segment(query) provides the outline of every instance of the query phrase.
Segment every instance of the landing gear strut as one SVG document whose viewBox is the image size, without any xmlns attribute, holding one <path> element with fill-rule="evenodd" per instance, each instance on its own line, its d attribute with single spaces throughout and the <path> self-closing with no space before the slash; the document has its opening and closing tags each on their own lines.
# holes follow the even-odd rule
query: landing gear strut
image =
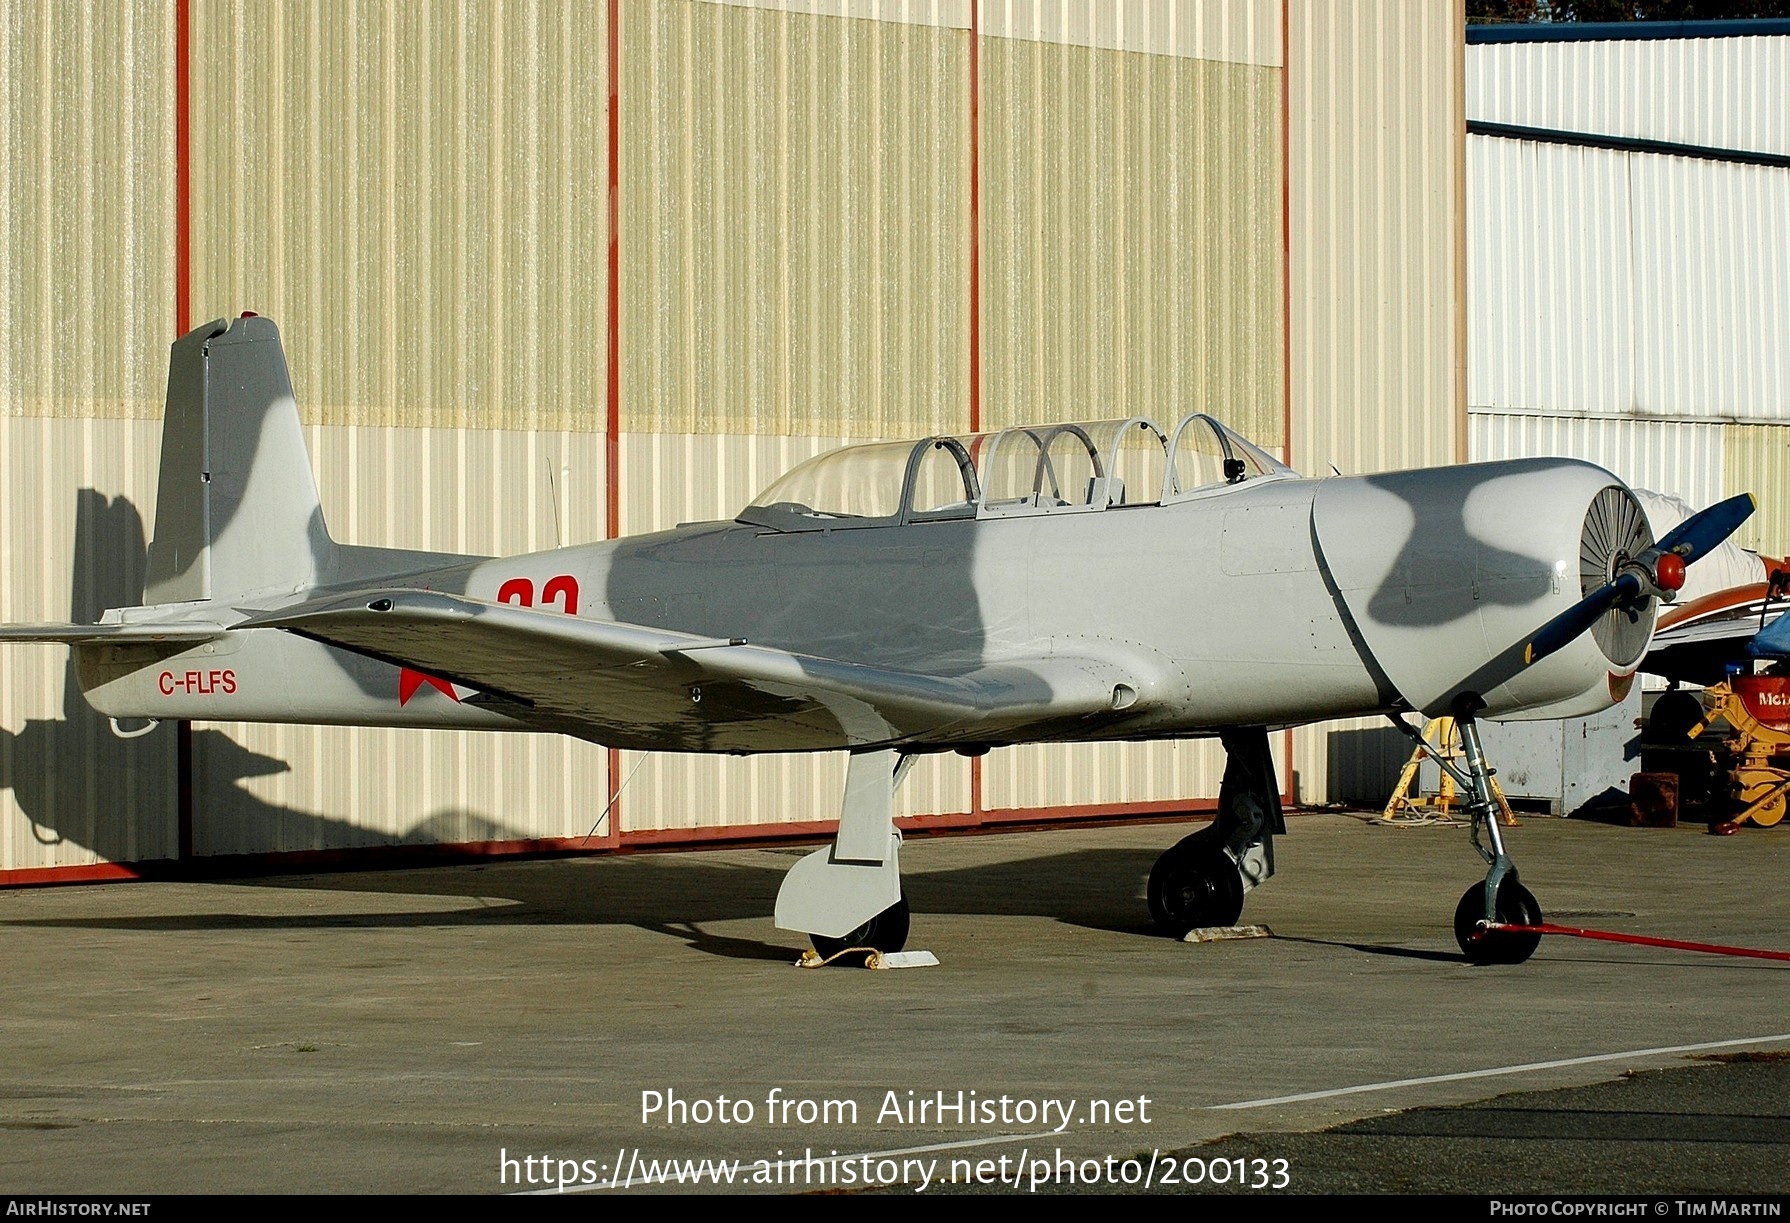
<svg viewBox="0 0 1790 1223">
<path fill-rule="evenodd" d="M 1492 771 L 1486 763 L 1475 718 L 1484 703 L 1470 693 L 1456 700 L 1453 711 L 1462 744 L 1465 772 L 1423 739 L 1422 732 L 1397 715 L 1388 715 L 1401 732 L 1414 740 L 1441 768 L 1448 772 L 1466 795 L 1472 845 L 1489 867 L 1485 881 L 1468 889 L 1456 909 L 1453 928 L 1464 956 L 1475 965 L 1524 963 L 1539 945 L 1541 935 L 1487 927 L 1540 926 L 1544 918 L 1534 896 L 1519 882 L 1517 869 L 1505 850 L 1497 818 L 1499 810 L 1491 790 Z"/>
<path fill-rule="evenodd" d="M 1147 897 L 1152 918 L 1161 931 L 1179 939 L 1195 928 L 1231 926 L 1240 918 L 1245 894 L 1268 879 L 1274 872 L 1272 835 L 1285 829 L 1266 729 L 1227 731 L 1220 736 L 1228 757 L 1221 785 L 1218 816 L 1211 825 L 1181 840 L 1161 855 L 1150 872 Z"/>
<path fill-rule="evenodd" d="M 774 921 L 779 928 L 806 933 L 822 959 L 829 959 L 849 947 L 868 947 L 883 952 L 900 951 L 909 934 L 909 909 L 901 885 L 899 863 L 900 835 L 892 823 L 893 797 L 913 758 L 891 749 L 855 751 L 850 757 L 838 831 L 833 844 L 800 860 L 787 874 L 777 897 Z"/>
</svg>

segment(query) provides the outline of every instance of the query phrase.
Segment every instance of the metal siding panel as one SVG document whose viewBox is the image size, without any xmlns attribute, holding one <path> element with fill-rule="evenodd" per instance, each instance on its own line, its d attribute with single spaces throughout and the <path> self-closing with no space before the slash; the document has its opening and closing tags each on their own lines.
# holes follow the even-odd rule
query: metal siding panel
<svg viewBox="0 0 1790 1223">
<path fill-rule="evenodd" d="M 1466 292 L 1455 239 L 1462 207 L 1457 185 L 1459 100 L 1455 58 L 1463 36 L 1458 5 L 1404 5 L 1387 0 L 1345 5 L 1296 0 L 1289 9 L 1289 166 L 1293 462 L 1303 470 L 1319 472 L 1334 464 L 1347 474 L 1454 462 L 1462 412 L 1457 325 Z"/>
<path fill-rule="evenodd" d="M 195 851 L 201 855 L 289 852 L 397 844 L 441 844 L 584 836 L 605 805 L 607 752 L 596 746 L 561 737 L 508 734 L 208 723 L 195 731 L 195 772 L 198 782 Z"/>
<path fill-rule="evenodd" d="M 844 790 L 845 753 L 736 757 L 665 753 L 622 753 L 621 777 L 625 782 L 619 804 L 622 831 L 709 830 L 837 820 Z M 932 756 L 917 759 L 896 795 L 895 812 L 898 817 L 963 814 L 969 811 L 969 761 L 955 755 Z"/>
<path fill-rule="evenodd" d="M 1470 401 L 1474 408 L 1716 419 L 1780 418 L 1790 382 L 1790 349 L 1779 341 L 1790 321 L 1790 170 L 1476 137 L 1469 138 L 1472 207 L 1469 246 L 1472 291 Z"/>
<path fill-rule="evenodd" d="M 698 0 L 704 3 L 714 3 L 819 16 L 842 17 L 969 29 L 972 0 Z"/>
<path fill-rule="evenodd" d="M 1636 403 L 1635 319 L 1646 310 L 1635 281 L 1627 154 L 1473 136 L 1468 138 L 1469 173 L 1470 403 L 1474 409 L 1516 409 L 1614 413 L 1631 411 Z"/>
<path fill-rule="evenodd" d="M 139 739 L 119 740 L 78 693 L 67 647 L 8 645 L 0 662 L 0 870 L 170 858 L 176 853 L 174 730 L 166 725 Z M 95 620 L 106 607 L 135 603 L 141 594 L 148 526 L 153 521 L 159 429 L 153 422 L 134 420 L 70 420 L 0 416 L 0 541 L 0 623 Z"/>
<path fill-rule="evenodd" d="M 0 416 L 116 418 L 158 416 L 174 294 L 174 27 L 172 7 L 161 0 L 81 6 L 28 1 L 0 6 Z"/>
<path fill-rule="evenodd" d="M 971 760 L 960 756 L 945 753 L 917 759 L 896 795 L 896 813 L 898 817 L 939 816 L 966 814 L 970 811 L 971 785 Z M 843 793 L 843 785 L 833 796 L 835 811 Z"/>
<path fill-rule="evenodd" d="M 1341 719 L 1299 728 L 1293 732 L 1295 760 L 1295 793 L 1300 804 L 1342 803 L 1374 809 L 1383 805 L 1412 750 L 1409 741 L 1382 718 Z"/>
<path fill-rule="evenodd" d="M 958 30 L 671 0 L 624 6 L 622 218 L 623 429 L 631 432 L 891 436 L 962 430 L 968 397 L 968 39 Z"/>
<path fill-rule="evenodd" d="M 1171 418 L 1195 409 L 1210 409 L 1268 447 L 1283 443 L 1279 190 L 1279 77 L 1272 69 L 1030 40 L 988 37 L 982 40 L 984 426 L 1140 414 Z"/>
<path fill-rule="evenodd" d="M 1758 499 L 1758 511 L 1733 538 L 1740 544 L 1777 558 L 1790 557 L 1790 505 L 1785 498 L 1785 490 L 1790 490 L 1790 421 L 1773 424 L 1730 425 L 1722 427 L 1724 466 L 1721 491 L 1725 496 L 1748 491 Z"/>
<path fill-rule="evenodd" d="M 1551 43 L 1476 44 L 1468 48 L 1468 118 L 1474 120 L 1790 155 L 1790 109 L 1783 104 L 1790 87 L 1790 36 Z"/>
<path fill-rule="evenodd" d="M 604 539 L 606 438 L 578 431 L 515 431 L 312 426 L 305 431 L 331 536 L 344 543 L 506 555 Z"/>
<path fill-rule="evenodd" d="M 602 427 L 606 353 L 607 129 L 599 99 L 607 89 L 605 6 L 528 3 L 444 10 L 360 1 L 337 9 L 194 0 L 192 13 L 193 319 L 253 309 L 277 318 L 284 330 L 297 398 L 308 422 L 532 428 Z"/>
<path fill-rule="evenodd" d="M 1488 413 L 1476 411 L 1471 416 L 1470 458 L 1481 461 L 1556 455 L 1582 459 L 1603 466 L 1633 486 L 1680 497 L 1694 507 L 1708 506 L 1724 497 L 1724 430 L 1719 424 L 1706 422 L 1641 420 L 1604 417 L 1570 417 L 1541 414 Z"/>
<path fill-rule="evenodd" d="M 1224 769 L 1224 753 L 1216 740 L 1187 740 L 1158 743 L 1077 744 L 1024 746 L 1000 749 L 983 758 L 983 807 L 990 811 L 1215 798 Z M 1284 744 L 1274 743 L 1278 760 Z"/>
<path fill-rule="evenodd" d="M 1790 317 L 1790 169 L 1630 154 L 1630 180 L 1634 197 L 1636 407 L 1641 411 L 1713 418 L 1778 418 L 1790 413 L 1790 346 L 1783 343 Z"/>
<path fill-rule="evenodd" d="M 1064 3 L 1059 0 L 981 0 L 981 33 L 996 37 L 1276 67 L 1281 63 L 1280 6 L 1277 0 L 1103 0 Z"/>
<path fill-rule="evenodd" d="M 623 434 L 620 440 L 619 481 L 624 496 L 620 508 L 620 534 L 631 535 L 667 529 L 681 523 L 732 519 L 749 501 L 782 474 L 808 458 L 841 445 L 863 440 L 849 437 L 807 437 L 778 434 Z"/>
</svg>

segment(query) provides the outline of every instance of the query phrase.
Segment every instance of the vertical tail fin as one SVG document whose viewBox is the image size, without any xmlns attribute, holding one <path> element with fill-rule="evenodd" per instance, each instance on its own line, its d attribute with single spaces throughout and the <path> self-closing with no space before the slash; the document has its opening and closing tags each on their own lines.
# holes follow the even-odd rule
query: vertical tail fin
<svg viewBox="0 0 1790 1223">
<path fill-rule="evenodd" d="M 155 527 L 147 562 L 145 604 L 231 599 L 252 592 L 313 586 L 330 567 L 335 548 L 324 521 L 277 327 L 268 318 L 245 316 L 232 322 L 217 320 L 176 339 L 171 349 Z"/>
</svg>

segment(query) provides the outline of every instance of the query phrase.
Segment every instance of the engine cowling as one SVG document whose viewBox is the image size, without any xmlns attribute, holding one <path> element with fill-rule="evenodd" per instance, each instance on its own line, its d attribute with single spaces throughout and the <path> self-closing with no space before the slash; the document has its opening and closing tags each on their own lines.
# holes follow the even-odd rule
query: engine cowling
<svg viewBox="0 0 1790 1223">
<path fill-rule="evenodd" d="M 1652 634 L 1657 600 L 1639 597 L 1611 606 L 1589 629 L 1533 664 L 1524 655 L 1537 630 L 1567 613 L 1654 542 L 1644 511 L 1626 484 L 1599 466 L 1568 459 L 1531 459 L 1326 480 L 1312 507 L 1314 529 L 1330 581 L 1367 652 L 1400 698 L 1430 717 L 1450 712 L 1462 695 L 1477 696 L 1486 717 L 1559 717 L 1596 712 L 1623 694 Z"/>
</svg>

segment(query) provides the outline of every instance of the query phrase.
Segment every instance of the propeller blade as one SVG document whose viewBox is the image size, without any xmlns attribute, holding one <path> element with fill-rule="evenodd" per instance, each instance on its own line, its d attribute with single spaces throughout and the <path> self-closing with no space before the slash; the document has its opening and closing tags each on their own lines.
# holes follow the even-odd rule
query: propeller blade
<svg viewBox="0 0 1790 1223">
<path fill-rule="evenodd" d="M 1711 506 L 1687 518 L 1638 559 L 1652 570 L 1653 586 L 1662 585 L 1661 565 L 1669 555 L 1679 557 L 1684 564 L 1694 563 L 1723 542 L 1756 511 L 1753 495 L 1742 493 Z M 1614 605 L 1644 594 L 1640 576 L 1631 570 L 1589 593 L 1581 601 L 1541 627 L 1524 647 L 1524 665 L 1531 665 L 1567 645 L 1589 629 Z M 1676 590 L 1683 580 L 1681 568 L 1675 577 L 1663 574 L 1664 585 Z"/>
<path fill-rule="evenodd" d="M 1694 562 L 1722 543 L 1755 512 L 1756 502 L 1750 493 L 1742 493 L 1711 506 L 1686 519 L 1656 544 L 1660 552 L 1677 552 L 1688 562 Z"/>
<path fill-rule="evenodd" d="M 1599 618 L 1621 599 L 1640 593 L 1640 581 L 1633 573 L 1625 573 L 1614 580 L 1592 591 L 1579 602 L 1541 627 L 1525 646 L 1523 660 L 1525 665 L 1531 665 L 1567 645 L 1592 627 Z"/>
</svg>

